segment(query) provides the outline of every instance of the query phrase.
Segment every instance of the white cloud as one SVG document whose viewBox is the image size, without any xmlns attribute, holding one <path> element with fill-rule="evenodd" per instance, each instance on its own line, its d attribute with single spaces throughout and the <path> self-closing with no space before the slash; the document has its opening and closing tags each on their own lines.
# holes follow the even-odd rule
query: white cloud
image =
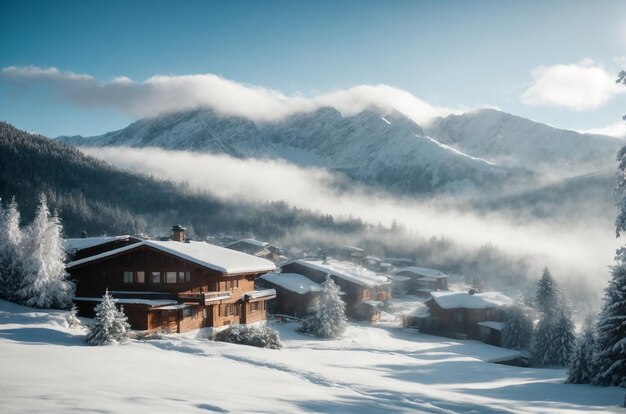
<svg viewBox="0 0 626 414">
<path fill-rule="evenodd" d="M 462 109 L 451 109 L 432 105 L 403 90 L 386 85 L 361 85 L 348 89 L 307 97 L 298 95 L 288 96 L 280 92 L 259 86 L 243 84 L 212 74 L 202 74 L 175 76 L 157 75 L 137 83 L 122 75 L 108 82 L 100 81 L 89 75 L 61 71 L 57 68 L 23 67 L 10 66 L 2 69 L 1 74 L 4 79 L 23 86 L 43 86 L 48 88 L 52 95 L 86 107 L 103 107 L 114 108 L 133 117 L 153 116 L 162 113 L 203 107 L 210 108 L 222 114 L 242 116 L 258 121 L 274 121 L 297 112 L 308 112 L 323 106 L 334 107 L 345 115 L 352 115 L 370 106 L 377 106 L 384 110 L 396 110 L 418 123 L 423 124 L 438 116 L 444 116 L 454 113 L 461 113 Z"/>
<path fill-rule="evenodd" d="M 617 71 L 609 71 L 603 66 L 589 59 L 585 59 L 575 64 L 560 64 L 552 66 L 540 66 L 532 71 L 533 80 L 520 98 L 523 103 L 531 105 L 545 105 L 563 107 L 573 110 L 580 111 L 598 108 L 617 95 L 625 91 L 616 84 Z"/>
<path fill-rule="evenodd" d="M 626 139 L 626 122 L 618 122 L 604 127 L 595 128 L 584 130 L 579 130 L 580 133 L 595 134 L 605 135 L 617 138 L 621 138 Z"/>
</svg>

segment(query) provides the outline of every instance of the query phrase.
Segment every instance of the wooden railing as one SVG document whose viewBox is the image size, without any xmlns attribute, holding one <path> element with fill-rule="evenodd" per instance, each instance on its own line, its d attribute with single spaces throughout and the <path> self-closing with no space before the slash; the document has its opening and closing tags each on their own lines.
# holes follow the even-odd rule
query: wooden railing
<svg viewBox="0 0 626 414">
<path fill-rule="evenodd" d="M 208 302 L 216 301 L 230 298 L 232 295 L 232 291 L 213 291 L 211 292 L 187 293 L 178 293 L 178 298 L 185 301 L 198 301 L 199 304 L 204 305 Z"/>
</svg>

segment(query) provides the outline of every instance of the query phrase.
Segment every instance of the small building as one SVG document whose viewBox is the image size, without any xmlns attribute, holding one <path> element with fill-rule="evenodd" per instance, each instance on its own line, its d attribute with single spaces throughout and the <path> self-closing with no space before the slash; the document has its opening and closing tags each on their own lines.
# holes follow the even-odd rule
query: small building
<svg viewBox="0 0 626 414">
<path fill-rule="evenodd" d="M 365 257 L 364 250 L 358 247 L 345 245 L 339 245 L 323 249 L 320 250 L 318 256 L 323 259 L 330 258 L 358 263 Z"/>
<path fill-rule="evenodd" d="M 387 277 L 347 261 L 296 259 L 281 265 L 282 273 L 297 273 L 319 284 L 323 284 L 328 274 L 344 293 L 342 298 L 346 304 L 346 312 L 348 316 L 361 320 L 377 321 L 379 317 L 382 304 L 390 298 L 390 283 Z"/>
<path fill-rule="evenodd" d="M 419 294 L 428 295 L 428 292 L 440 290 L 447 290 L 448 286 L 447 281 L 450 276 L 438 270 L 414 266 L 409 266 L 392 271 L 393 281 L 400 284 L 401 288 L 398 288 L 398 290 L 402 289 L 411 294 Z"/>
<path fill-rule="evenodd" d="M 260 241 L 253 239 L 242 239 L 224 246 L 227 248 L 270 260 L 276 263 L 283 261 L 286 259 L 281 250 L 277 247 L 267 242 Z"/>
<path fill-rule="evenodd" d="M 172 240 L 166 241 L 145 240 L 70 262 L 66 268 L 76 285 L 76 296 L 73 300 L 81 316 L 94 317 L 93 309 L 107 289 L 111 291 L 117 303 L 124 306 L 124 310 L 133 329 L 149 331 L 183 332 L 204 327 L 217 327 L 234 323 L 248 324 L 266 319 L 266 302 L 275 297 L 275 290 L 254 291 L 254 277 L 275 269 L 275 265 L 268 260 L 203 242 L 185 240 L 184 229 L 179 226 L 173 228 Z"/>
<path fill-rule="evenodd" d="M 514 300 L 498 292 L 487 292 L 474 294 L 466 292 L 431 292 L 431 298 L 424 303 L 428 308 L 428 316 L 424 316 L 410 322 L 414 326 L 418 326 L 421 331 L 461 339 L 476 339 L 500 347 L 501 341 L 500 331 L 504 328 L 504 308 L 512 304 Z"/>
<path fill-rule="evenodd" d="M 298 317 L 303 317 L 312 314 L 317 308 L 319 301 L 319 296 L 323 286 L 300 274 L 294 273 L 278 273 L 270 272 L 262 275 L 256 279 L 255 284 L 261 288 L 270 288 L 276 290 L 276 298 L 269 303 L 270 308 L 274 313 Z"/>
<path fill-rule="evenodd" d="M 64 244 L 65 250 L 70 260 L 79 260 L 86 257 L 92 256 L 136 243 L 140 242 L 142 239 L 128 235 L 113 236 L 88 237 L 84 231 L 80 238 L 69 238 L 64 240 Z"/>
</svg>

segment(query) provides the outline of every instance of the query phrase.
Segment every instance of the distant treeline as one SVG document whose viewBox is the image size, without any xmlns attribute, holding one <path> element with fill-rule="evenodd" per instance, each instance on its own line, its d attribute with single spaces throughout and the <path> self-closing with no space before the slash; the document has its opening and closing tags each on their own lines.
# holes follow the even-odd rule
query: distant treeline
<svg viewBox="0 0 626 414">
<path fill-rule="evenodd" d="M 43 192 L 47 196 L 50 209 L 57 211 L 62 221 L 66 237 L 78 236 L 83 230 L 93 235 L 105 231 L 111 234 L 135 234 L 142 232 L 154 235 L 168 230 L 173 223 L 180 223 L 189 227 L 193 236 L 203 236 L 220 233 L 249 233 L 268 238 L 280 237 L 294 227 L 307 226 L 345 233 L 363 230 L 365 226 L 359 219 L 336 220 L 331 216 L 291 207 L 283 202 L 271 202 L 260 206 L 219 200 L 209 194 L 192 194 L 186 186 L 124 171 L 91 157 L 86 156 L 75 148 L 45 137 L 24 132 L 7 123 L 0 122 L 0 196 L 5 204 L 14 196 L 24 216 L 23 221 L 30 221 L 38 203 L 38 195 Z"/>
</svg>

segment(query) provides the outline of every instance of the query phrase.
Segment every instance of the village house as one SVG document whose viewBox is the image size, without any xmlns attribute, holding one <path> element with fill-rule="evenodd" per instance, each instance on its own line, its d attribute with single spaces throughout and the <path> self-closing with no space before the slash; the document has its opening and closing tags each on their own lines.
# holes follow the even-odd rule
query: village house
<svg viewBox="0 0 626 414">
<path fill-rule="evenodd" d="M 419 294 L 428 296 L 431 291 L 444 290 L 448 289 L 448 275 L 438 270 L 414 266 L 408 266 L 393 271 L 391 276 L 394 286 L 394 291 L 403 292 L 410 294 Z"/>
<path fill-rule="evenodd" d="M 300 274 L 292 273 L 278 273 L 272 272 L 264 274 L 257 278 L 255 284 L 261 288 L 270 288 L 276 290 L 276 299 L 272 300 L 268 304 L 272 313 L 298 317 L 303 317 L 314 313 L 317 308 L 322 287 L 321 285 Z"/>
<path fill-rule="evenodd" d="M 64 246 L 70 260 L 78 260 L 87 257 L 92 256 L 139 242 L 143 239 L 129 235 L 113 236 L 87 237 L 87 233 L 83 232 L 80 238 L 69 238 L 64 240 Z"/>
<path fill-rule="evenodd" d="M 382 306 L 390 297 L 390 284 L 387 277 L 369 270 L 350 262 L 335 260 L 321 260 L 297 259 L 286 263 L 281 266 L 282 273 L 295 273 L 303 276 L 321 285 L 328 274 L 339 287 L 343 293 L 342 298 L 346 304 L 346 311 L 347 315 L 359 320 L 365 320 L 374 322 L 379 320 Z M 281 297 L 277 297 L 277 302 L 282 301 Z"/>
<path fill-rule="evenodd" d="M 267 242 L 260 241 L 253 239 L 243 239 L 226 245 L 225 247 L 234 250 L 270 260 L 276 263 L 286 260 L 286 258 L 279 248 Z"/>
<path fill-rule="evenodd" d="M 427 308 L 427 312 L 421 311 L 414 315 L 409 315 L 404 322 L 405 326 L 417 327 L 423 332 L 462 339 L 475 339 L 492 345 L 501 346 L 501 332 L 505 325 L 503 321 L 505 307 L 513 304 L 513 299 L 498 292 L 475 293 L 471 292 L 431 292 L 431 298 L 424 302 Z"/>
<path fill-rule="evenodd" d="M 350 261 L 358 263 L 365 257 L 364 250 L 360 248 L 352 246 L 343 245 L 339 245 L 319 250 L 318 256 L 323 259 L 330 258 L 341 260 Z"/>
<path fill-rule="evenodd" d="M 172 230 L 172 239 L 167 241 L 144 240 L 70 262 L 66 268 L 76 285 L 76 294 L 74 301 L 81 316 L 94 317 L 93 309 L 107 289 L 111 292 L 118 304 L 122 305 L 133 329 L 149 331 L 183 332 L 204 327 L 217 327 L 234 323 L 248 324 L 266 319 L 266 302 L 275 297 L 275 291 L 270 289 L 259 291 L 254 290 L 254 278 L 275 268 L 275 264 L 267 260 L 203 242 L 185 240 L 183 227 L 175 226 Z"/>
</svg>

